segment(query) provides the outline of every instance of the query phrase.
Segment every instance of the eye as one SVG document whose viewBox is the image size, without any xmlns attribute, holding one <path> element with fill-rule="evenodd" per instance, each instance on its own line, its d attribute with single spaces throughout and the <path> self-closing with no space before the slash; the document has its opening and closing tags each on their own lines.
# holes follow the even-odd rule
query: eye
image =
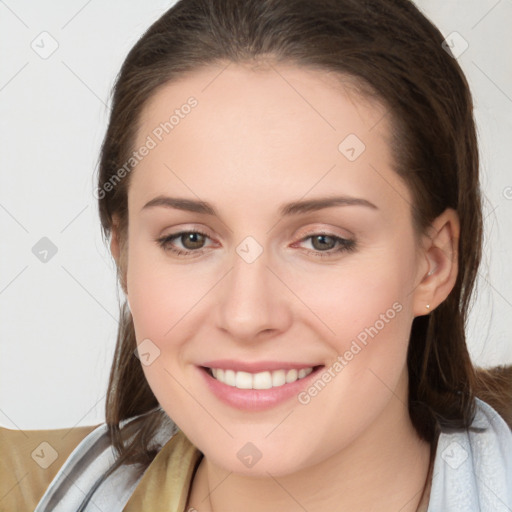
<svg viewBox="0 0 512 512">
<path fill-rule="evenodd" d="M 189 255 L 192 253 L 197 254 L 202 254 L 206 240 L 209 239 L 208 235 L 200 231 L 192 230 L 190 231 L 184 231 L 159 238 L 155 241 L 165 250 L 167 250 L 180 256 Z M 178 242 L 182 247 L 176 247 L 174 243 Z"/>
<path fill-rule="evenodd" d="M 304 242 L 310 239 L 313 250 L 307 250 L 308 253 L 314 256 L 323 257 L 328 257 L 333 256 L 342 252 L 353 252 L 356 248 L 356 243 L 354 239 L 347 239 L 328 233 L 315 233 L 302 238 L 299 243 Z"/>
<path fill-rule="evenodd" d="M 184 231 L 169 235 L 156 239 L 156 242 L 166 251 L 173 253 L 178 256 L 197 256 L 203 253 L 205 248 L 205 242 L 211 238 L 207 234 L 197 230 L 191 230 L 189 231 Z M 356 242 L 352 239 L 347 239 L 328 233 L 314 233 L 303 238 L 293 246 L 304 242 L 310 239 L 313 250 L 306 249 L 307 253 L 317 257 L 330 257 L 343 252 L 353 252 L 356 248 Z"/>
</svg>

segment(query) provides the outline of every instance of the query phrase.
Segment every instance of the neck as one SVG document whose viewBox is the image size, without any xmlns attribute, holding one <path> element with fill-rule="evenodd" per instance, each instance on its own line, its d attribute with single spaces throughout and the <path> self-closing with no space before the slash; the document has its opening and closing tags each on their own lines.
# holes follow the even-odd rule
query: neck
<svg viewBox="0 0 512 512">
<path fill-rule="evenodd" d="M 403 400 L 395 395 L 382 413 L 368 429 L 347 447 L 315 465 L 294 473 L 278 477 L 256 478 L 229 472 L 203 458 L 197 470 L 186 511 L 192 507 L 201 512 L 229 512 L 233 511 L 256 512 L 299 511 L 318 512 L 328 510 L 357 512 L 377 509 L 386 511 L 415 512 L 427 509 L 431 446 L 419 438 L 410 420 L 408 409 Z"/>
</svg>

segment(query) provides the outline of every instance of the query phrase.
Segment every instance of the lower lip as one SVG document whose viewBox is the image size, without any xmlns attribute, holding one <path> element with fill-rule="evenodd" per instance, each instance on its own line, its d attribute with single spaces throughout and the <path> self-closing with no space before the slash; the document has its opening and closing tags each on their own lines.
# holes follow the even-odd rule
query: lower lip
<svg viewBox="0 0 512 512">
<path fill-rule="evenodd" d="M 198 369 L 203 376 L 207 385 L 214 395 L 226 404 L 238 409 L 253 411 L 259 411 L 266 410 L 281 404 L 293 397 L 298 395 L 324 367 L 322 366 L 316 368 L 307 376 L 290 383 L 285 384 L 281 386 L 262 390 L 250 389 L 241 389 L 222 383 L 209 374 L 207 370 L 203 367 L 198 367 Z"/>
</svg>

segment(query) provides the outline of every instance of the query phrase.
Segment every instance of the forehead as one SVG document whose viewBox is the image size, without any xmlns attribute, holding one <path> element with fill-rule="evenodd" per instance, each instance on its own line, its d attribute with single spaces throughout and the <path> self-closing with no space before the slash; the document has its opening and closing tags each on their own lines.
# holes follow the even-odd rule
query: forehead
<svg viewBox="0 0 512 512">
<path fill-rule="evenodd" d="M 275 134 L 272 122 L 281 121 L 276 127 L 285 126 L 289 131 L 293 122 L 297 127 L 309 121 L 312 130 L 336 139 L 348 128 L 360 133 L 377 128 L 376 134 L 385 134 L 389 129 L 385 115 L 388 111 L 377 99 L 360 94 L 356 79 L 325 70 L 300 67 L 282 63 L 254 65 L 231 62 L 203 67 L 180 76 L 163 85 L 147 100 L 141 115 L 139 137 L 155 128 L 155 124 L 169 119 L 173 112 L 180 109 L 192 97 L 196 98 L 200 108 L 195 108 L 193 117 L 199 122 L 210 121 L 220 128 L 226 129 L 227 122 L 245 126 L 258 120 L 261 133 Z M 223 115 L 214 119 L 207 119 L 213 113 Z"/>
<path fill-rule="evenodd" d="M 206 193 L 205 178 L 208 182 L 208 191 L 213 193 L 212 174 L 219 192 L 226 192 L 230 186 L 245 187 L 249 184 L 259 192 L 268 194 L 278 181 L 283 191 L 286 187 L 291 195 L 302 196 L 317 185 L 325 191 L 331 188 L 345 187 L 350 194 L 351 187 L 381 195 L 390 202 L 409 193 L 393 169 L 392 155 L 389 146 L 390 128 L 386 108 L 378 102 L 358 94 L 352 82 L 343 77 L 324 71 L 279 64 L 258 67 L 231 63 L 202 68 L 164 85 L 149 99 L 142 112 L 135 147 L 140 148 L 150 138 L 155 146 L 138 165 L 132 180 L 145 196 L 151 195 L 152 183 L 176 182 L 177 176 L 185 177 L 190 189 Z"/>
</svg>

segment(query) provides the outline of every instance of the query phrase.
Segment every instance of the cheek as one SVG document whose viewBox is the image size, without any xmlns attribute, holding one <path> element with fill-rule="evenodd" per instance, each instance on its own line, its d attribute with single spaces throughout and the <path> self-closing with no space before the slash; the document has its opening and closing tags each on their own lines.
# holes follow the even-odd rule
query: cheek
<svg viewBox="0 0 512 512">
<path fill-rule="evenodd" d="M 394 330 L 402 331 L 408 328 L 407 312 L 412 299 L 410 292 L 413 287 L 413 264 L 410 254 L 399 254 L 391 249 L 383 250 L 364 257 L 349 259 L 335 267 L 320 267 L 314 272 L 288 272 L 285 279 L 304 305 L 303 319 L 310 318 L 310 323 L 316 322 L 317 327 L 323 325 L 326 338 L 331 340 L 341 354 L 346 348 L 346 342 L 358 337 L 363 342 L 368 335 L 367 329 L 384 334 Z"/>
<path fill-rule="evenodd" d="M 188 325 L 185 319 L 197 301 L 197 293 L 183 273 L 175 270 L 171 274 L 169 265 L 162 264 L 162 259 L 142 244 L 134 242 L 130 247 L 127 276 L 128 295 L 143 371 L 149 385 L 158 401 L 175 421 L 181 421 L 182 411 L 188 411 L 187 396 L 183 394 L 180 384 L 184 379 L 181 370 L 182 349 L 193 334 L 184 330 L 183 326 Z"/>
<path fill-rule="evenodd" d="M 326 368 L 324 378 L 320 377 L 299 397 L 306 423 L 313 418 L 324 418 L 316 427 L 319 436 L 329 440 L 328 446 L 341 447 L 365 430 L 386 407 L 393 401 L 406 403 L 407 388 L 403 379 L 406 363 L 408 343 L 412 319 L 408 269 L 400 265 L 400 257 L 381 258 L 379 264 L 357 266 L 323 277 L 318 275 L 309 284 L 308 306 L 321 317 L 322 324 L 328 325 L 330 334 L 323 339 L 331 347 L 332 359 Z M 281 442 L 286 443 L 286 436 L 294 436 L 293 429 L 283 428 Z M 321 453 L 313 456 L 321 458 Z M 301 293 L 308 291 L 304 287 Z"/>
<path fill-rule="evenodd" d="M 130 306 L 134 322 L 136 337 L 138 342 L 145 338 L 149 338 L 159 345 L 158 341 L 162 336 L 166 330 L 170 328 L 172 319 L 169 314 L 169 302 L 172 302 L 171 298 L 171 294 L 166 282 L 160 279 L 156 279 L 149 269 L 145 267 L 143 263 L 139 265 L 132 260 L 132 264 L 129 268 L 127 279 L 127 283 L 129 294 Z"/>
<path fill-rule="evenodd" d="M 203 324 L 204 312 L 201 301 L 211 288 L 217 277 L 210 270 L 196 268 L 192 265 L 184 266 L 169 263 L 164 255 L 159 254 L 140 242 L 133 242 L 129 248 L 127 278 L 128 294 L 137 343 L 140 347 L 140 354 L 150 353 L 150 364 L 143 364 L 142 368 L 148 382 L 159 402 L 166 407 L 167 411 L 180 419 L 182 411 L 189 411 L 189 406 L 179 384 L 191 376 L 184 373 L 189 359 L 188 355 L 190 340 L 197 338 L 198 325 Z"/>
<path fill-rule="evenodd" d="M 297 279 L 297 294 L 307 298 L 307 306 L 315 315 L 308 314 L 312 324 L 323 325 L 325 334 L 324 340 L 331 348 L 332 357 L 331 372 L 336 382 L 331 388 L 333 392 L 331 404 L 343 411 L 349 402 L 355 411 L 360 405 L 378 402 L 388 396 L 387 386 L 393 390 L 406 364 L 407 349 L 413 315 L 411 290 L 414 265 L 412 255 L 389 249 L 367 259 L 355 259 L 335 272 L 325 272 Z"/>
<path fill-rule="evenodd" d="M 176 325 L 194 306 L 197 302 L 201 292 L 197 276 L 190 275 L 190 272 L 167 264 L 164 257 L 152 248 L 148 250 L 147 245 L 136 241 L 129 248 L 127 279 L 128 294 L 138 342 L 145 338 L 149 338 L 159 345 L 167 338 Z"/>
</svg>

